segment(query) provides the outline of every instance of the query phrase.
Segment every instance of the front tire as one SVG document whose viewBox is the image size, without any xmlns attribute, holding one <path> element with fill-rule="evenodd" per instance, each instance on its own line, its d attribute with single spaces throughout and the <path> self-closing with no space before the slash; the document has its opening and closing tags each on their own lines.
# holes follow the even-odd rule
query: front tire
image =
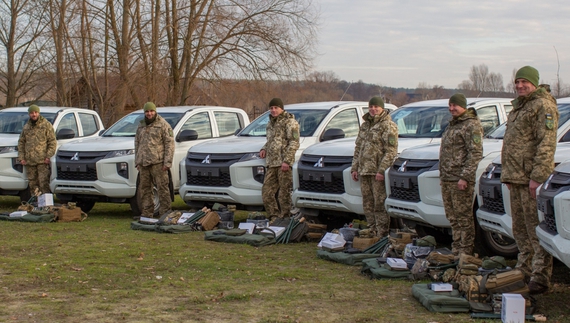
<svg viewBox="0 0 570 323">
<path fill-rule="evenodd" d="M 506 236 L 496 233 L 488 231 L 483 230 L 482 234 L 483 240 L 487 248 L 490 253 L 508 258 L 516 258 L 518 254 L 518 248 L 516 242 L 512 239 Z"/>
</svg>

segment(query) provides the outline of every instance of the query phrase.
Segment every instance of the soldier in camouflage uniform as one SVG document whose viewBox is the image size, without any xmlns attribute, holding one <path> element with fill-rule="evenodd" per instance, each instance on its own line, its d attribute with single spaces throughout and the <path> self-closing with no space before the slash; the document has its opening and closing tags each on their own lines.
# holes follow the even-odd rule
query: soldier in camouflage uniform
<svg viewBox="0 0 570 323">
<path fill-rule="evenodd" d="M 29 116 L 29 120 L 24 126 L 19 138 L 18 145 L 18 159 L 21 165 L 25 165 L 28 179 L 28 186 L 31 194 L 34 195 L 37 189 L 41 193 L 50 193 L 49 185 L 50 179 L 50 158 L 55 154 L 57 147 L 57 142 L 52 124 L 42 116 L 40 114 L 40 108 L 36 105 L 31 105 L 28 110 Z"/>
<path fill-rule="evenodd" d="M 449 108 L 452 118 L 442 137 L 439 158 L 439 165 L 442 196 L 446 216 L 451 225 L 453 241 L 452 246 L 452 251 L 454 255 L 466 254 L 471 255 L 474 247 L 475 233 L 475 228 L 472 209 L 477 166 L 482 158 L 482 139 L 483 131 L 481 123 L 477 116 L 476 111 L 472 108 L 467 109 L 467 102 L 464 94 L 456 93 L 449 100 Z"/>
<path fill-rule="evenodd" d="M 506 184 L 510 191 L 510 196 L 513 234 L 519 250 L 517 266 L 530 280 L 528 286 L 531 293 L 536 294 L 542 293 L 548 290 L 552 271 L 552 256 L 540 246 L 535 230 L 538 222 L 536 195 L 536 189 L 546 180 L 553 170 L 554 166 L 554 154 L 556 149 L 559 114 L 557 108 L 556 101 L 543 86 L 539 86 L 539 72 L 531 66 L 525 66 L 518 70 L 515 77 L 515 86 L 518 97 L 512 101 L 513 109 L 508 116 L 502 151 L 502 166 L 501 181 Z"/>
<path fill-rule="evenodd" d="M 139 172 L 140 182 L 138 189 L 141 193 L 142 207 L 142 211 L 141 215 L 145 217 L 153 217 L 154 212 L 153 185 L 157 187 L 160 206 L 158 211 L 160 216 L 166 213 L 170 210 L 172 201 L 169 186 L 169 179 L 168 172 L 171 167 L 174 153 L 174 141 L 172 128 L 156 111 L 156 106 L 151 102 L 147 102 L 144 106 L 144 111 L 145 117 L 138 126 L 135 138 L 135 165 Z"/>
<path fill-rule="evenodd" d="M 386 198 L 385 175 L 385 170 L 389 168 L 397 156 L 397 148 L 398 128 L 384 108 L 383 99 L 374 96 L 369 102 L 369 112 L 363 116 L 364 122 L 361 126 L 357 137 L 351 171 L 351 176 L 354 181 L 360 180 L 364 213 L 370 229 L 379 237 L 384 237 L 388 235 L 390 226 L 390 218 L 387 213 L 384 204 Z"/>
<path fill-rule="evenodd" d="M 260 157 L 266 159 L 266 166 L 267 170 L 262 188 L 262 198 L 267 214 L 270 218 L 278 218 L 289 217 L 291 209 L 292 175 L 291 167 L 295 160 L 295 154 L 300 145 L 299 140 L 299 125 L 294 116 L 284 110 L 284 106 L 282 100 L 278 98 L 274 98 L 269 102 L 270 115 L 266 130 L 267 141 L 260 151 Z"/>
</svg>

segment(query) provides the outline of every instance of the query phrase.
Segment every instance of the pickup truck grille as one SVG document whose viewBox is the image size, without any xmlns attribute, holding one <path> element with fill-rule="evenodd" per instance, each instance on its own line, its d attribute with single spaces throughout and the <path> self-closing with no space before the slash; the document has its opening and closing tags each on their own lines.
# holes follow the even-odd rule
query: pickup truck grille
<svg viewBox="0 0 570 323">
<path fill-rule="evenodd" d="M 351 167 L 352 161 L 352 156 L 329 156 L 307 155 L 303 154 L 298 163 L 299 191 L 315 192 L 333 194 L 341 194 L 345 193 L 344 181 L 343 176 L 343 171 L 347 168 Z"/>
<path fill-rule="evenodd" d="M 97 176 L 96 163 L 107 155 L 109 152 L 86 152 L 64 151 L 58 151 L 56 157 L 57 179 L 60 180 L 85 181 L 97 181 Z"/>
<path fill-rule="evenodd" d="M 418 183 L 418 176 L 424 172 L 428 171 L 431 169 L 437 169 L 438 160 L 419 160 L 398 158 L 393 164 L 389 171 L 390 188 L 391 188 L 390 198 L 413 202 L 420 202 L 420 197 Z"/>
<path fill-rule="evenodd" d="M 245 154 L 216 154 L 194 153 L 189 152 L 186 158 L 186 182 L 188 185 L 217 187 L 227 187 L 231 186 L 231 180 L 229 168 L 234 163 L 239 161 Z"/>
<path fill-rule="evenodd" d="M 479 193 L 483 201 L 479 209 L 496 214 L 505 214 L 505 210 L 503 201 L 503 197 L 500 178 L 502 169 L 500 164 L 491 164 L 482 174 L 479 180 Z"/>
<path fill-rule="evenodd" d="M 537 207 L 544 215 L 544 222 L 549 230 L 554 234 L 558 234 L 556 223 L 556 216 L 553 204 L 555 196 L 562 192 L 570 190 L 570 174 L 558 172 L 555 171 L 547 181 L 541 188 L 537 200 Z"/>
</svg>

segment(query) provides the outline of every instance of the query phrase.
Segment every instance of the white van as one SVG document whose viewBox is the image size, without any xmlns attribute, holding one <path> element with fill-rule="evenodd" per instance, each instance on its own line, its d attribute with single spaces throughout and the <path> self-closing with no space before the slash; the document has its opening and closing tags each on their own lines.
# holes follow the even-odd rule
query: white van
<svg viewBox="0 0 570 323">
<path fill-rule="evenodd" d="M 28 201 L 31 196 L 28 187 L 27 175 L 24 167 L 17 161 L 18 151 L 17 153 L 19 136 L 25 124 L 29 120 L 28 107 L 15 107 L 0 110 L 0 194 L 5 195 L 20 196 L 21 201 Z M 81 108 L 63 107 L 49 107 L 41 106 L 39 114 L 52 123 L 56 136 L 58 146 L 80 138 L 97 137 L 104 126 L 99 115 L 95 111 Z"/>
</svg>

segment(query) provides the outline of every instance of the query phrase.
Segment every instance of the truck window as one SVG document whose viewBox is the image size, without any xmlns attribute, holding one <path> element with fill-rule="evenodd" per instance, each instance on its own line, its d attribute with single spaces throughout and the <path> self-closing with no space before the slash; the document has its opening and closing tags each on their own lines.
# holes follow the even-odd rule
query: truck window
<svg viewBox="0 0 570 323">
<path fill-rule="evenodd" d="M 447 106 L 431 106 L 423 107 L 410 107 L 398 109 L 391 113 L 391 118 L 396 124 L 398 128 L 399 137 L 408 138 L 436 138 L 441 137 L 451 118 Z"/>
<path fill-rule="evenodd" d="M 487 106 L 477 109 L 477 114 L 481 122 L 483 129 L 484 135 L 488 134 L 498 126 L 500 125 L 497 107 L 494 105 L 490 105 L 492 106 Z"/>
<path fill-rule="evenodd" d="M 325 128 L 325 131 L 332 128 L 342 129 L 345 133 L 345 137 L 352 137 L 357 136 L 360 127 L 360 123 L 358 119 L 358 115 L 356 109 L 352 108 L 354 109 L 349 109 L 342 111 L 333 117 L 330 121 Z"/>
<path fill-rule="evenodd" d="M 233 135 L 237 129 L 241 128 L 238 114 L 233 112 L 216 111 L 214 114 L 216 121 L 218 129 L 219 135 L 220 137 Z"/>
<path fill-rule="evenodd" d="M 189 118 L 184 124 L 180 130 L 195 130 L 198 134 L 198 139 L 204 139 L 213 137 L 210 119 L 207 112 L 203 112 L 194 115 Z"/>
<path fill-rule="evenodd" d="M 312 136 L 318 126 L 328 113 L 330 110 L 286 110 L 288 113 L 293 114 L 300 127 L 300 135 L 303 137 L 308 136 Z M 266 127 L 269 120 L 269 112 L 267 112 L 256 119 L 240 132 L 239 136 L 251 136 L 262 137 L 266 136 Z"/>
<path fill-rule="evenodd" d="M 55 131 L 56 135 L 61 129 L 69 129 L 73 130 L 75 134 L 74 138 L 78 137 L 79 135 L 77 121 L 74 114 L 72 113 L 68 113 L 63 116 L 56 130 Z"/>
<path fill-rule="evenodd" d="M 92 135 L 98 131 L 97 122 L 95 116 L 96 115 L 84 113 L 78 113 L 81 124 L 83 131 L 83 135 L 86 136 Z"/>
</svg>

